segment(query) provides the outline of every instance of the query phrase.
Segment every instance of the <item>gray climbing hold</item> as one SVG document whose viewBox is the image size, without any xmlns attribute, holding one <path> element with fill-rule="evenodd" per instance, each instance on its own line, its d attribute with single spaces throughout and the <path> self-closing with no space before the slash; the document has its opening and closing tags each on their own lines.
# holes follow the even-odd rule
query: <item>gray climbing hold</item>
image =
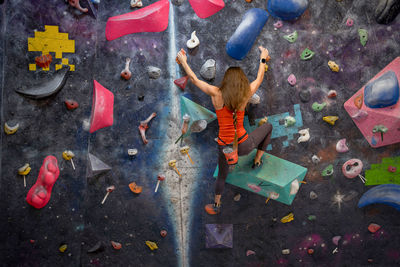
<svg viewBox="0 0 400 267">
<path fill-rule="evenodd" d="M 93 177 L 101 173 L 111 170 L 111 167 L 106 164 L 95 156 L 90 153 L 88 153 L 88 159 L 89 163 L 88 166 L 87 177 Z"/>
<path fill-rule="evenodd" d="M 311 97 L 311 92 L 308 90 L 301 90 L 299 94 L 300 100 L 305 103 L 310 101 Z"/>
<path fill-rule="evenodd" d="M 177 6 L 179 6 L 185 1 L 183 0 L 172 0 L 172 3 Z"/>
<path fill-rule="evenodd" d="M 148 66 L 147 69 L 148 74 L 150 78 L 154 79 L 158 79 L 160 77 L 161 73 L 161 69 L 153 66 Z"/>
<path fill-rule="evenodd" d="M 233 248 L 233 224 L 206 224 L 206 244 L 205 248 Z"/>
<path fill-rule="evenodd" d="M 215 60 L 211 59 L 208 59 L 203 65 L 201 68 L 200 73 L 203 78 L 207 80 L 211 80 L 215 78 L 216 70 L 216 64 Z"/>
</svg>

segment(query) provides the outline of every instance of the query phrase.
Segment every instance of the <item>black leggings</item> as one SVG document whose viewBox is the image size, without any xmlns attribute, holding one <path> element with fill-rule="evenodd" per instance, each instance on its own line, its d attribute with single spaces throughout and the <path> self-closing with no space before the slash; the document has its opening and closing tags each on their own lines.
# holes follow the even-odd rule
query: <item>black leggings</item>
<svg viewBox="0 0 400 267">
<path fill-rule="evenodd" d="M 270 142 L 272 130 L 273 128 L 271 124 L 267 122 L 250 133 L 247 140 L 242 143 L 238 144 L 238 155 L 241 156 L 249 154 L 253 149 L 257 148 L 257 150 L 261 150 L 265 151 L 267 147 Z M 229 172 L 229 166 L 227 163 L 224 153 L 222 152 L 223 146 L 218 145 L 218 168 L 219 166 L 218 176 L 215 185 L 215 195 L 221 195 L 223 191 L 226 179 Z"/>
</svg>

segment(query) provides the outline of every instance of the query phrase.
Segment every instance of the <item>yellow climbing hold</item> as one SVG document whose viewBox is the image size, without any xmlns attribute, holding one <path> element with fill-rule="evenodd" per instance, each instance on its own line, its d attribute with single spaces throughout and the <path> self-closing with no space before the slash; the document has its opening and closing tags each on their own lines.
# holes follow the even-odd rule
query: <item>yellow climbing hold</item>
<svg viewBox="0 0 400 267">
<path fill-rule="evenodd" d="M 156 243 L 151 241 L 145 241 L 146 245 L 152 250 L 158 249 L 158 247 Z"/>
<path fill-rule="evenodd" d="M 261 119 L 260 120 L 258 124 L 259 127 L 264 124 L 268 121 L 268 117 L 265 117 Z"/>
<path fill-rule="evenodd" d="M 67 247 L 67 245 L 65 244 L 59 247 L 59 251 L 63 253 L 64 252 L 66 251 Z"/>
<path fill-rule="evenodd" d="M 332 125 L 335 125 L 335 122 L 340 118 L 337 116 L 325 116 L 324 118 L 323 116 L 323 121 L 324 121 Z"/>
<path fill-rule="evenodd" d="M 69 40 L 68 33 L 59 33 L 59 26 L 45 25 L 45 32 L 35 31 L 35 38 L 28 37 L 28 51 L 33 52 L 41 52 L 43 56 L 51 52 L 55 53 L 55 58 L 61 59 L 61 64 L 56 64 L 56 70 L 61 68 L 63 64 L 64 65 L 69 65 L 70 67 L 70 71 L 75 71 L 75 65 L 71 65 L 69 63 L 67 58 L 63 58 L 63 53 L 75 53 L 75 40 Z M 29 64 L 29 70 L 32 71 L 36 70 L 36 64 Z M 44 70 L 50 70 L 48 69 L 43 69 Z"/>
<path fill-rule="evenodd" d="M 29 174 L 31 170 L 31 168 L 29 164 L 27 162 L 25 165 L 18 169 L 18 174 L 20 175 L 24 175 L 24 176 Z"/>
<path fill-rule="evenodd" d="M 294 220 L 294 215 L 293 213 L 289 213 L 289 214 L 282 218 L 281 221 L 282 223 L 286 223 L 290 222 Z"/>
<path fill-rule="evenodd" d="M 339 72 L 339 68 L 338 64 L 333 61 L 328 61 L 328 65 L 333 72 Z"/>
<path fill-rule="evenodd" d="M 269 67 L 267 66 L 269 65 L 265 64 L 265 72 L 267 72 Z"/>
</svg>

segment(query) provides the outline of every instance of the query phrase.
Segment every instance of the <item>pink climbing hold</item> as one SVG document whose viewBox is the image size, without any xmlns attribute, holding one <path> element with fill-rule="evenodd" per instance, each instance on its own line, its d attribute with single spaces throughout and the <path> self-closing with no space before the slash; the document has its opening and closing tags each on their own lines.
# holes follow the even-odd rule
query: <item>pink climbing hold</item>
<svg viewBox="0 0 400 267">
<path fill-rule="evenodd" d="M 213 15 L 225 7 L 225 4 L 223 0 L 189 0 L 189 2 L 197 16 L 203 19 Z"/>
<path fill-rule="evenodd" d="M 188 76 L 183 76 L 185 77 L 182 77 L 178 79 L 174 80 L 174 83 L 183 90 L 184 90 L 188 81 Z"/>
<path fill-rule="evenodd" d="M 281 28 L 283 26 L 283 22 L 280 20 L 279 20 L 272 25 L 277 29 Z"/>
<path fill-rule="evenodd" d="M 294 86 L 296 84 L 297 80 L 294 74 L 290 74 L 288 78 L 288 81 L 291 86 Z"/>
<path fill-rule="evenodd" d="M 163 31 L 168 27 L 169 11 L 169 0 L 160 0 L 160 1 L 135 11 L 117 16 L 111 17 L 107 20 L 106 29 L 106 39 L 110 41 L 118 38 L 125 35 L 134 33 L 143 32 L 159 32 Z"/>
<path fill-rule="evenodd" d="M 349 18 L 348 18 L 346 22 L 346 25 L 349 27 L 353 26 L 354 22 L 353 19 Z"/>
<path fill-rule="evenodd" d="M 94 81 L 93 99 L 90 124 L 90 134 L 102 128 L 107 127 L 113 125 L 113 116 L 114 94 L 104 87 L 95 80 Z"/>
<path fill-rule="evenodd" d="M 356 91 L 353 96 L 348 99 L 344 104 L 345 109 L 361 132 L 371 147 L 376 148 L 397 143 L 400 142 L 400 132 L 399 128 L 400 122 L 400 101 L 391 106 L 380 108 L 369 108 L 365 103 L 365 95 L 364 93 L 365 85 L 360 90 Z M 377 74 L 368 83 L 377 79 L 387 72 L 391 71 L 395 73 L 398 80 L 400 80 L 400 57 L 397 57 Z M 382 141 L 380 132 L 373 133 L 374 127 L 379 124 L 382 124 L 388 129 Z M 364 100 L 361 100 L 362 106 L 355 106 L 355 99 L 358 99 L 360 95 L 364 95 Z"/>
<path fill-rule="evenodd" d="M 58 166 L 56 157 L 49 155 L 44 160 L 39 173 L 36 183 L 32 186 L 27 195 L 26 200 L 30 205 L 38 209 L 42 208 L 49 202 L 51 195 L 52 188 L 58 177 L 60 172 Z"/>
</svg>

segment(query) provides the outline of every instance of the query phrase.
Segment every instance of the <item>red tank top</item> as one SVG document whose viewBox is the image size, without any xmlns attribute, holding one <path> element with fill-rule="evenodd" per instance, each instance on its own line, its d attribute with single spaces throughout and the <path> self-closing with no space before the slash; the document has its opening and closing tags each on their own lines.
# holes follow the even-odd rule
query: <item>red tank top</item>
<svg viewBox="0 0 400 267">
<path fill-rule="evenodd" d="M 219 136 L 218 145 L 225 145 L 221 140 L 228 144 L 233 143 L 235 134 L 232 111 L 228 110 L 225 106 L 221 109 L 215 111 L 217 116 L 219 127 L 219 133 L 218 138 Z M 245 111 L 237 111 L 237 135 L 239 139 L 244 136 L 238 143 L 244 142 L 248 137 L 244 128 L 243 124 Z"/>
</svg>

